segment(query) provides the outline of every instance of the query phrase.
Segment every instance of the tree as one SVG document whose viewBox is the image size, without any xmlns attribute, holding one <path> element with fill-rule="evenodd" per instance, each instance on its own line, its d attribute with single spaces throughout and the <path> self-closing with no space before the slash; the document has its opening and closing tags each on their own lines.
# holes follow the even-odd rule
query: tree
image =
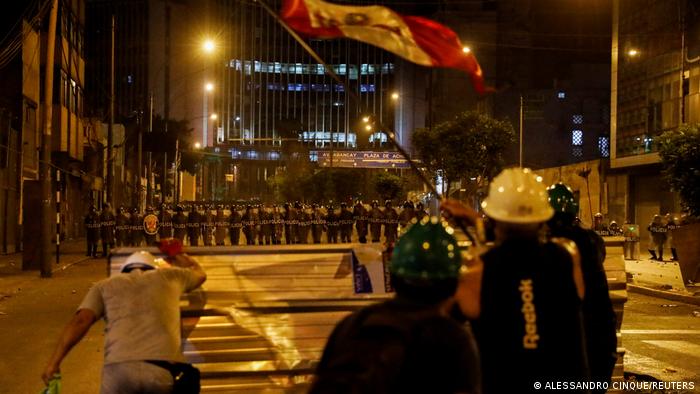
<svg viewBox="0 0 700 394">
<path fill-rule="evenodd" d="M 392 200 L 398 196 L 403 190 L 403 181 L 401 177 L 387 172 L 379 172 L 374 177 L 372 181 L 376 193 L 384 200 Z"/>
<path fill-rule="evenodd" d="M 430 129 L 425 128 L 416 130 L 413 136 L 413 144 L 419 156 L 427 168 L 434 174 L 441 172 L 447 184 L 447 192 L 449 196 L 450 188 L 455 181 L 462 180 L 461 187 L 467 190 L 467 195 L 474 196 L 479 189 L 483 187 L 502 169 L 504 162 L 504 153 L 508 146 L 513 143 L 515 135 L 512 125 L 507 121 L 497 120 L 475 111 L 467 111 L 458 115 L 455 119 L 441 123 Z"/>
<path fill-rule="evenodd" d="M 673 189 L 680 194 L 683 208 L 692 216 L 700 219 L 700 133 L 699 124 L 693 125 L 682 125 L 678 130 L 666 132 L 660 136 L 661 143 L 659 152 L 666 179 Z"/>
</svg>

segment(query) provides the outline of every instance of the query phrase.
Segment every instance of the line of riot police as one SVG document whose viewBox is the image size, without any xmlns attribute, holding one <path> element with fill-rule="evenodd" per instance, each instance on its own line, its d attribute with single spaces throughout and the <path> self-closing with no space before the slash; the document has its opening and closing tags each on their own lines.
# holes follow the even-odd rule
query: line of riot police
<svg viewBox="0 0 700 394">
<path fill-rule="evenodd" d="M 427 215 L 422 203 L 414 204 L 409 201 L 404 202 L 400 210 L 394 208 L 388 199 L 382 208 L 376 200 L 369 205 L 358 201 L 351 205 L 342 202 L 337 206 L 330 204 L 323 206 L 317 204 L 287 203 L 282 205 L 270 204 L 227 205 L 183 204 L 175 206 L 173 210 L 164 203 L 158 211 L 148 206 L 143 214 L 136 208 L 128 209 L 121 206 L 115 216 L 108 203 L 99 215 L 93 205 L 85 218 L 88 247 L 87 255 L 96 257 L 97 243 L 101 241 L 103 257 L 107 255 L 111 247 L 155 245 L 158 239 L 173 237 L 191 246 L 256 245 L 368 242 L 395 242 L 400 227 L 404 227 L 414 218 L 421 219 Z"/>
</svg>

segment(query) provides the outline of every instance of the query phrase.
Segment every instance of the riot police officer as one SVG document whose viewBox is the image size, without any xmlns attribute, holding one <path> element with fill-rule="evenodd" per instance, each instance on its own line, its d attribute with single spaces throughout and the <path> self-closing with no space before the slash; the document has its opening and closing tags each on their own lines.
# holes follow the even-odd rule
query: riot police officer
<svg viewBox="0 0 700 394">
<path fill-rule="evenodd" d="M 272 213 L 273 223 L 273 244 L 280 245 L 282 240 L 284 229 L 284 225 L 283 214 L 280 209 L 278 205 L 274 204 Z"/>
<path fill-rule="evenodd" d="M 172 220 L 173 224 L 173 236 L 181 242 L 184 243 L 185 238 L 188 230 L 187 225 L 188 221 L 186 216 L 184 213 L 184 209 L 180 204 L 176 208 L 176 212 Z"/>
<path fill-rule="evenodd" d="M 133 207 L 131 216 L 130 220 L 131 224 L 130 230 L 131 236 L 131 246 L 141 246 L 143 239 L 144 232 L 143 231 L 143 223 L 144 217 L 139 211 L 138 207 Z"/>
<path fill-rule="evenodd" d="M 110 249 L 114 247 L 115 241 L 115 227 L 116 223 L 114 215 L 110 204 L 106 204 L 102 211 L 100 215 L 100 232 L 102 247 L 102 256 L 105 257 L 108 255 Z"/>
<path fill-rule="evenodd" d="M 201 230 L 200 215 L 195 204 L 192 204 L 188 215 L 187 222 L 188 237 L 190 246 L 199 246 L 199 238 L 201 234 Z"/>
<path fill-rule="evenodd" d="M 360 243 L 367 243 L 368 225 L 368 220 L 367 211 L 365 207 L 362 202 L 358 200 L 355 205 L 353 209 L 353 217 L 355 221 L 355 225 L 358 235 L 358 239 Z"/>
<path fill-rule="evenodd" d="M 594 217 L 593 230 L 601 236 L 608 236 L 609 234 L 608 226 L 605 224 L 603 214 L 599 212 L 594 215 Z"/>
<path fill-rule="evenodd" d="M 370 231 L 373 244 L 380 241 L 381 233 L 381 229 L 384 216 L 383 212 L 379 208 L 378 200 L 374 200 L 371 205 L 370 218 L 369 223 Z"/>
<path fill-rule="evenodd" d="M 312 204 L 312 212 L 310 221 L 311 225 L 311 232 L 314 245 L 320 243 L 325 223 L 324 216 L 317 204 Z"/>
<path fill-rule="evenodd" d="M 215 226 L 215 234 L 214 236 L 216 245 L 221 246 L 225 245 L 226 234 L 227 226 L 228 228 L 228 223 L 225 216 L 224 210 L 222 205 L 218 205 L 216 213 Z"/>
<path fill-rule="evenodd" d="M 678 261 L 677 253 L 675 244 L 673 238 L 674 233 L 680 226 L 680 219 L 671 215 L 669 212 L 665 216 L 666 221 L 667 233 L 667 245 L 670 249 L 672 254 L 672 261 Z"/>
<path fill-rule="evenodd" d="M 398 218 L 401 229 L 406 228 L 411 222 L 415 216 L 415 212 L 413 203 L 407 200 L 403 203 L 402 210 Z"/>
<path fill-rule="evenodd" d="M 623 231 L 622 229 L 617 222 L 613 220 L 613 221 L 610 222 L 608 230 L 610 236 L 621 236 L 623 235 Z"/>
<path fill-rule="evenodd" d="M 247 205 L 245 212 L 242 218 L 243 232 L 246 239 L 246 245 L 255 245 L 256 231 L 257 215 L 254 211 L 252 205 Z"/>
<path fill-rule="evenodd" d="M 384 231 L 384 235 L 387 243 L 391 243 L 395 242 L 397 237 L 398 221 L 399 217 L 390 200 L 386 200 L 385 205 L 384 220 L 385 226 Z"/>
<path fill-rule="evenodd" d="M 346 203 L 342 202 L 340 205 L 341 209 L 339 214 L 340 228 L 341 242 L 346 243 L 351 242 L 353 223 L 354 224 L 353 218 L 353 214 L 348 208 Z"/>
<path fill-rule="evenodd" d="M 143 221 L 142 228 L 147 246 L 155 246 L 158 232 L 159 228 L 159 222 L 158 218 L 155 214 L 154 208 L 150 206 L 147 206 Z"/>
<path fill-rule="evenodd" d="M 667 234 L 667 226 L 663 223 L 660 215 L 655 214 L 652 221 L 647 228 L 650 236 L 648 250 L 651 256 L 652 260 L 663 261 L 663 249 Z"/>
<path fill-rule="evenodd" d="M 118 213 L 115 220 L 116 247 L 127 246 L 129 243 L 130 223 L 130 219 L 127 215 L 123 206 L 118 208 Z"/>
<path fill-rule="evenodd" d="M 294 244 L 296 240 L 296 231 L 298 226 L 297 217 L 297 213 L 295 209 L 287 202 L 284 206 L 285 210 L 284 214 L 284 218 L 285 238 L 287 244 Z"/>
<path fill-rule="evenodd" d="M 311 209 L 306 207 L 300 207 L 298 210 L 298 216 L 297 239 L 297 243 L 304 244 L 308 244 L 308 236 L 311 229 Z"/>
<path fill-rule="evenodd" d="M 203 212 L 200 216 L 200 223 L 202 235 L 203 242 L 204 246 L 212 246 L 212 240 L 213 232 L 215 228 L 215 217 L 212 211 L 212 206 L 202 205 Z"/>
<path fill-rule="evenodd" d="M 231 213 L 228 219 L 229 233 L 229 237 L 231 245 L 235 246 L 239 245 L 240 239 L 240 233 L 242 226 L 242 220 L 241 215 L 238 211 L 238 206 L 230 206 Z"/>
<path fill-rule="evenodd" d="M 259 214 L 260 226 L 259 244 L 271 245 L 273 242 L 274 228 L 272 207 L 265 205 L 261 210 Z"/>
<path fill-rule="evenodd" d="M 159 231 L 160 240 L 173 237 L 173 220 L 171 215 L 166 204 L 162 204 L 158 217 L 160 226 Z"/>
<path fill-rule="evenodd" d="M 97 245 L 100 235 L 100 229 L 101 225 L 100 218 L 98 214 L 94 205 L 91 205 L 87 214 L 84 220 L 86 231 L 87 249 L 86 256 L 93 257 L 93 258 L 97 257 Z"/>
<path fill-rule="evenodd" d="M 327 214 L 325 218 L 326 225 L 327 243 L 338 243 L 339 218 L 333 206 L 329 205 L 327 208 Z"/>
</svg>

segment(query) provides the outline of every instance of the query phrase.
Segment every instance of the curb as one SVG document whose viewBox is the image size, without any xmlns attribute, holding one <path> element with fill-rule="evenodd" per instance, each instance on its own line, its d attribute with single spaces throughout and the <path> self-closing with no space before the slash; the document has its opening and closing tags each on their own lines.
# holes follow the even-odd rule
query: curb
<svg viewBox="0 0 700 394">
<path fill-rule="evenodd" d="M 700 297 L 673 292 L 661 290 L 643 286 L 627 283 L 627 289 L 628 291 L 636 293 L 670 300 L 678 302 L 681 302 L 698 306 L 700 306 Z"/>
</svg>

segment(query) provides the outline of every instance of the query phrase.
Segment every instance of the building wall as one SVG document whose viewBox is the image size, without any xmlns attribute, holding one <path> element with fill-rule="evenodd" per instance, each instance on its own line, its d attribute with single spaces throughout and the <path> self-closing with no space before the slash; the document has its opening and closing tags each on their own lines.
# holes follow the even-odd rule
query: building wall
<svg viewBox="0 0 700 394">
<path fill-rule="evenodd" d="M 605 203 L 605 163 L 601 160 L 593 160 L 584 162 L 556 167 L 551 167 L 535 171 L 543 177 L 543 183 L 546 185 L 551 185 L 558 182 L 562 182 L 570 187 L 579 198 L 579 217 L 584 227 L 591 227 L 593 220 L 593 216 L 597 211 L 607 215 L 607 207 Z M 590 171 L 587 178 L 581 175 L 583 171 Z"/>
<path fill-rule="evenodd" d="M 697 93 L 700 79 L 696 78 L 691 81 L 691 75 L 696 67 L 684 61 L 687 49 L 680 27 L 688 7 L 686 0 L 645 0 L 641 1 L 615 0 L 614 4 L 613 27 L 614 31 L 613 44 L 613 98 L 615 121 L 611 128 L 611 137 L 614 141 L 612 168 L 658 163 L 658 136 L 665 131 L 675 129 L 681 124 L 695 118 L 700 109 L 691 105 L 696 96 L 689 96 L 690 82 L 696 82 L 693 92 Z M 636 55 L 629 55 L 634 50 Z"/>
<path fill-rule="evenodd" d="M 611 172 L 609 178 L 614 179 L 615 191 L 609 194 L 610 207 L 615 207 L 615 214 L 639 225 L 643 238 L 647 237 L 646 226 L 655 214 L 680 213 L 679 197 L 663 179 L 658 150 L 658 137 L 661 133 L 674 130 L 684 123 L 695 123 L 700 121 L 700 67 L 696 51 L 700 42 L 697 38 L 700 5 L 693 1 L 681 0 L 614 0 L 612 26 L 613 26 L 611 87 Z"/>
</svg>

